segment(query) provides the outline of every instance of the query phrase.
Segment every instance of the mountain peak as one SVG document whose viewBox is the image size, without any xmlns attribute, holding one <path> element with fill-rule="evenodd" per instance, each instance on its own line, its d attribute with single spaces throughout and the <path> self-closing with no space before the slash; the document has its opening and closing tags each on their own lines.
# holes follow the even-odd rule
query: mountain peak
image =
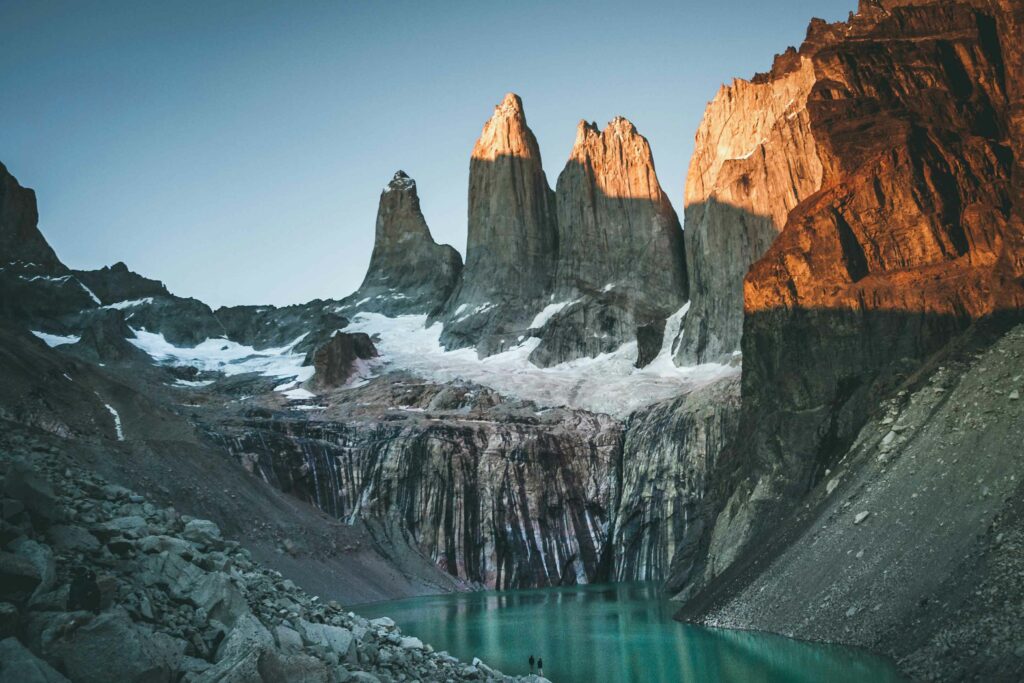
<svg viewBox="0 0 1024 683">
<path fill-rule="evenodd" d="M 509 92 L 495 108 L 491 117 L 485 125 L 472 153 L 472 158 L 492 161 L 501 156 L 513 156 L 540 160 L 539 148 L 533 133 L 528 127 L 522 102 L 518 95 Z"/>
<path fill-rule="evenodd" d="M 383 190 L 384 193 L 395 191 L 407 191 L 411 190 L 415 192 L 416 186 L 416 182 L 402 170 L 398 170 Z"/>
</svg>

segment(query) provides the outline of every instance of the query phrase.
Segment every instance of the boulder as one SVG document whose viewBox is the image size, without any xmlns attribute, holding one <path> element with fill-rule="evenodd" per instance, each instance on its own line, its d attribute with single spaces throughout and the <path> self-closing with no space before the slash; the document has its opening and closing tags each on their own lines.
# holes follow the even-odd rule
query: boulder
<svg viewBox="0 0 1024 683">
<path fill-rule="evenodd" d="M 39 569 L 29 558 L 5 551 L 0 551 L 0 598 L 17 600 L 27 598 L 40 584 L 42 580 Z"/>
<path fill-rule="evenodd" d="M 218 549 L 224 547 L 224 542 L 219 528 L 214 522 L 203 519 L 192 519 L 186 523 L 185 527 L 181 535 L 185 539 L 206 547 Z"/>
<path fill-rule="evenodd" d="M 343 627 L 326 624 L 312 623 L 303 619 L 300 623 L 300 630 L 306 642 L 312 644 L 321 646 L 335 653 L 340 657 L 347 660 L 353 659 L 355 655 L 355 639 L 353 634 L 350 630 Z"/>
<path fill-rule="evenodd" d="M 328 665 L 325 661 L 306 654 L 296 653 L 287 654 L 271 649 L 264 652 L 258 663 L 258 670 L 264 682 L 271 683 L 332 683 L 330 672 Z"/>
<path fill-rule="evenodd" d="M 366 361 L 379 356 L 370 336 L 364 333 L 354 333 L 336 332 L 327 342 L 316 349 L 311 356 L 315 371 L 313 382 L 318 388 L 333 388 L 346 384 L 359 370 L 360 361 Z"/>
<path fill-rule="evenodd" d="M 61 521 L 63 515 L 63 511 L 50 484 L 36 473 L 29 465 L 21 462 L 14 462 L 8 469 L 5 480 L 5 493 L 7 497 L 21 502 L 33 517 L 37 517 L 49 522 Z"/>
<path fill-rule="evenodd" d="M 38 658 L 13 637 L 7 637 L 0 641 L 0 681 L 7 683 L 69 683 L 67 678 L 43 660 Z"/>
<path fill-rule="evenodd" d="M 132 681 L 138 683 L 161 683 L 170 681 L 184 652 L 184 642 L 150 630 L 142 625 L 134 624 L 122 610 L 109 611 L 63 631 L 48 641 L 44 655 L 52 662 L 59 662 L 62 668 L 75 683 L 108 683 L 112 681 Z"/>
</svg>

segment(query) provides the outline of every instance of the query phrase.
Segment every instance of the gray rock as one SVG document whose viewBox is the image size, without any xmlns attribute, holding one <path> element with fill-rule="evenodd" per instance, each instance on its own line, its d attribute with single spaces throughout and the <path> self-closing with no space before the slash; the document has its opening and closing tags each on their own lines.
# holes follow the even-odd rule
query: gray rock
<svg viewBox="0 0 1024 683">
<path fill-rule="evenodd" d="M 114 518 L 97 526 L 91 531 L 105 542 L 119 536 L 136 539 L 150 534 L 148 522 L 138 514 Z"/>
<path fill-rule="evenodd" d="M 319 645 L 338 654 L 342 659 L 351 660 L 355 655 L 355 638 L 350 630 L 339 626 L 312 623 L 303 619 L 299 626 L 306 642 Z"/>
<path fill-rule="evenodd" d="M 381 193 L 376 223 L 375 241 L 368 270 L 359 289 L 340 303 L 345 309 L 380 312 L 389 315 L 431 312 L 445 301 L 457 283 L 462 270 L 461 255 L 449 245 L 439 245 L 434 241 L 421 211 L 415 181 L 399 170 Z"/>
<path fill-rule="evenodd" d="M 299 632 L 283 624 L 275 627 L 274 632 L 275 639 L 280 650 L 286 654 L 290 654 L 302 651 L 303 645 L 302 638 Z"/>
<path fill-rule="evenodd" d="M 46 530 L 47 537 L 53 548 L 59 551 L 80 551 L 89 552 L 99 549 L 100 544 L 96 537 L 83 528 L 77 526 L 55 525 Z"/>
<path fill-rule="evenodd" d="M 156 633 L 141 625 L 133 624 L 123 611 L 117 610 L 87 620 L 76 628 L 64 631 L 49 641 L 45 654 L 50 661 L 59 661 L 70 678 L 77 683 L 108 683 L 112 681 L 132 681 L 159 683 L 171 680 L 172 671 L 176 670 L 183 653 L 183 643 L 165 635 Z"/>
<path fill-rule="evenodd" d="M 18 596 L 27 597 L 39 586 L 42 579 L 39 570 L 31 560 L 25 557 L 0 550 L 0 597 Z"/>
<path fill-rule="evenodd" d="M 25 463 L 15 462 L 8 469 L 5 480 L 5 493 L 9 498 L 20 501 L 31 514 L 51 522 L 60 521 L 63 517 L 63 511 L 49 483 L 41 477 Z M 3 173 L 2 165 L 0 166 L 0 177 Z"/>
<path fill-rule="evenodd" d="M 220 573 L 207 573 L 198 579 L 191 588 L 188 597 L 189 601 L 196 606 L 203 609 L 210 617 L 219 621 L 230 627 L 234 625 L 243 615 L 249 614 L 249 608 L 244 596 L 227 575 Z"/>
<path fill-rule="evenodd" d="M 40 580 L 39 584 L 35 590 L 36 595 L 49 591 L 54 585 L 56 581 L 56 563 L 51 549 L 47 546 L 32 540 L 25 540 L 11 545 L 15 550 L 16 554 L 29 560 L 36 569 Z"/>
<path fill-rule="evenodd" d="M 299 653 L 285 654 L 272 649 L 264 652 L 259 660 L 258 667 L 262 680 L 268 683 L 330 683 L 331 677 L 327 663 L 320 659 L 309 655 Z"/>
<path fill-rule="evenodd" d="M 274 638 L 262 623 L 251 614 L 247 614 L 240 617 L 232 629 L 217 649 L 215 660 L 219 663 L 225 660 L 236 660 L 241 661 L 247 653 L 254 651 L 261 652 L 266 649 L 274 647 Z"/>
<path fill-rule="evenodd" d="M 69 683 L 67 678 L 61 674 L 43 660 L 38 658 L 13 637 L 7 637 L 0 641 L 0 681 L 7 683 Z"/>
<path fill-rule="evenodd" d="M 219 527 L 211 521 L 202 519 L 193 519 L 187 523 L 182 533 L 182 537 L 195 543 L 213 548 L 222 548 L 224 544 Z"/>
</svg>

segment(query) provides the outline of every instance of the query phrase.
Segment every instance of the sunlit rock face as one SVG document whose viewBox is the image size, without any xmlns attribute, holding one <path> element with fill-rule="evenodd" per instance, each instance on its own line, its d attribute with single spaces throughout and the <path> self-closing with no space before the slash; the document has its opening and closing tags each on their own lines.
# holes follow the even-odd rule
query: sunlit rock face
<svg viewBox="0 0 1024 683">
<path fill-rule="evenodd" d="M 558 252 L 549 304 L 566 304 L 535 333 L 542 341 L 530 359 L 542 366 L 611 351 L 637 339 L 639 328 L 659 325 L 686 302 L 686 271 L 682 232 L 676 213 L 658 181 L 650 145 L 629 120 L 618 116 L 602 131 L 594 124 L 580 121 L 571 155 L 556 184 Z M 660 328 L 651 344 L 660 347 Z"/>
<path fill-rule="evenodd" d="M 711 541 L 708 573 L 719 574 L 777 522 L 842 454 L 879 398 L 918 368 L 921 361 L 979 318 L 1018 318 L 1024 305 L 1024 221 L 1021 216 L 1023 70 L 1020 34 L 1024 12 L 1019 3 L 979 2 L 973 4 L 866 2 L 849 22 L 830 25 L 815 19 L 799 54 L 780 57 L 766 82 L 780 83 L 812 68 L 813 80 L 804 108 L 821 172 L 820 188 L 790 210 L 783 231 L 747 275 L 744 283 L 743 410 L 733 485 Z"/>
<path fill-rule="evenodd" d="M 813 63 L 793 51 L 779 57 L 771 74 L 761 74 L 750 81 L 738 79 L 721 88 L 707 108 L 697 134 L 688 173 L 685 194 L 686 249 L 691 307 L 676 349 L 676 362 L 681 365 L 727 360 L 740 346 L 742 323 L 742 280 L 750 265 L 765 253 L 785 224 L 790 212 L 797 204 L 820 188 L 823 174 L 806 104 L 815 79 Z"/>
<path fill-rule="evenodd" d="M 453 247 L 435 243 L 421 210 L 415 181 L 402 171 L 398 171 L 381 193 L 376 223 L 374 247 L 367 272 L 359 289 L 341 302 L 339 310 L 347 312 L 362 310 L 394 315 L 431 312 L 446 301 L 458 281 L 462 268 L 462 258 Z"/>
<path fill-rule="evenodd" d="M 445 325 L 442 341 L 449 349 L 474 345 L 482 357 L 516 344 L 548 296 L 557 252 L 557 234 L 554 196 L 542 168 L 540 151 L 535 138 L 528 126 L 520 98 L 510 92 L 496 108 L 473 149 L 470 166 L 468 228 L 465 269 L 461 281 L 438 317 Z"/>
</svg>

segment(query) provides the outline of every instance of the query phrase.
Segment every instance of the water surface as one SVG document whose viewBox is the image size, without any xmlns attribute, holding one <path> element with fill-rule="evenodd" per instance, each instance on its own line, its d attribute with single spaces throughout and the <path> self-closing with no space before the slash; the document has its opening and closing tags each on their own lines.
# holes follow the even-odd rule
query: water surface
<svg viewBox="0 0 1024 683">
<path fill-rule="evenodd" d="M 768 634 L 696 627 L 672 620 L 678 605 L 664 598 L 657 584 L 635 583 L 518 591 L 461 593 L 363 605 L 356 610 L 365 617 L 390 616 L 407 633 L 467 661 L 476 656 L 507 674 L 527 674 L 529 655 L 544 657 L 544 675 L 555 683 L 669 682 L 732 683 L 886 683 L 902 680 L 888 661 L 851 648 L 803 642 Z"/>
</svg>

